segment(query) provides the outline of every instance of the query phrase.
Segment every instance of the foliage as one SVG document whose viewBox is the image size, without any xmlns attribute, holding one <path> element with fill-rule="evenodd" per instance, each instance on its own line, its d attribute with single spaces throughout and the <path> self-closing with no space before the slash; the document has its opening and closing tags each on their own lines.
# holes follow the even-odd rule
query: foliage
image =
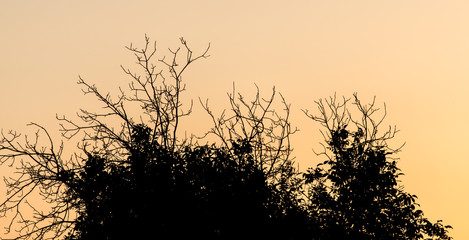
<svg viewBox="0 0 469 240">
<path fill-rule="evenodd" d="M 192 238 L 222 239 L 260 237 L 265 233 L 290 235 L 295 232 L 294 225 L 289 228 L 276 228 L 277 225 L 286 226 L 284 217 L 290 217 L 290 213 L 285 213 L 274 202 L 278 196 L 270 188 L 262 171 L 253 159 L 251 146 L 245 142 L 233 143 L 233 151 L 212 146 L 189 147 L 177 152 L 172 152 L 160 147 L 148 145 L 150 128 L 139 126 L 134 132 L 135 141 L 140 143 L 126 161 L 117 163 L 109 162 L 105 164 L 105 159 L 90 155 L 86 166 L 81 172 L 72 194 L 73 201 L 80 201 L 81 210 L 75 226 L 76 234 L 69 239 L 122 239 L 143 238 L 147 236 L 165 236 L 177 239 Z M 290 211 L 296 211 L 292 205 Z"/>
<path fill-rule="evenodd" d="M 310 168 L 305 175 L 306 183 L 311 186 L 308 195 L 311 211 L 318 214 L 317 223 L 322 229 L 323 238 L 330 239 L 421 239 L 425 236 L 435 237 L 439 239 L 450 239 L 446 230 L 451 226 L 443 226 L 439 220 L 435 225 L 424 217 L 416 202 L 416 196 L 405 192 L 403 187 L 399 185 L 398 177 L 402 174 L 397 166 L 397 160 L 394 156 L 400 149 L 393 149 L 388 146 L 388 141 L 394 137 L 397 132 L 395 128 L 390 128 L 379 136 L 378 129 L 384 119 L 386 112 L 382 118 L 375 119 L 374 115 L 380 110 L 375 107 L 374 101 L 368 105 L 363 105 L 355 93 L 353 103 L 358 111 L 360 117 L 356 121 L 350 110 L 346 106 L 348 99 L 339 102 L 335 97 L 317 103 L 321 115 L 317 116 L 306 113 L 311 118 L 326 128 L 325 136 L 327 145 L 321 154 L 328 158 L 314 168 Z"/>
</svg>

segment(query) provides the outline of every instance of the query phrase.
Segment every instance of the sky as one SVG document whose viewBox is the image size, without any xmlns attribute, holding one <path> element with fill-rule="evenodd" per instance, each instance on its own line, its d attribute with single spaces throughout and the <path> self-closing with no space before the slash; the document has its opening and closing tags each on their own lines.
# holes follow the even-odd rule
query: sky
<svg viewBox="0 0 469 240">
<path fill-rule="evenodd" d="M 184 37 L 195 53 L 202 52 L 210 44 L 210 57 L 194 63 L 185 76 L 188 97 L 198 102 L 197 98 L 208 99 L 213 109 L 220 111 L 228 106 L 226 93 L 231 91 L 234 83 L 237 90 L 249 97 L 258 85 L 262 95 L 268 96 L 274 86 L 292 105 L 292 123 L 300 129 L 292 141 L 297 159 L 302 168 L 311 166 L 321 160 L 311 151 L 322 139 L 318 137 L 319 126 L 304 116 L 302 109 L 316 110 L 314 101 L 333 95 L 351 97 L 355 91 L 364 102 L 370 102 L 376 96 L 377 103 L 387 105 L 387 124 L 396 125 L 400 132 L 391 144 L 406 144 L 399 154 L 399 165 L 403 172 L 402 183 L 407 191 L 417 196 L 425 215 L 433 221 L 440 219 L 454 227 L 450 234 L 456 239 L 469 239 L 466 217 L 469 216 L 469 207 L 466 200 L 469 196 L 469 161 L 467 153 L 469 129 L 468 121 L 469 113 L 469 2 L 464 0 L 442 1 L 433 0 L 355 1 L 342 0 L 320 1 L 315 0 L 267 1 L 220 1 L 210 0 L 190 1 L 56 0 L 32 1 L 0 0 L 0 129 L 28 132 L 27 122 L 37 122 L 53 132 L 59 128 L 55 114 L 73 116 L 80 108 L 95 107 L 96 101 L 88 96 L 84 96 L 76 83 L 79 75 L 105 91 L 115 91 L 120 86 L 125 87 L 129 80 L 121 70 L 120 65 L 132 68 L 136 59 L 124 48 L 131 43 L 135 46 L 143 46 L 145 33 L 157 43 L 159 58 L 169 54 L 168 48 L 178 47 L 179 37 Z M 207 119 L 197 113 L 202 109 L 195 103 L 194 110 L 197 120 L 192 120 L 197 134 L 208 129 Z M 1 188 L 0 196 L 6 193 Z"/>
</svg>

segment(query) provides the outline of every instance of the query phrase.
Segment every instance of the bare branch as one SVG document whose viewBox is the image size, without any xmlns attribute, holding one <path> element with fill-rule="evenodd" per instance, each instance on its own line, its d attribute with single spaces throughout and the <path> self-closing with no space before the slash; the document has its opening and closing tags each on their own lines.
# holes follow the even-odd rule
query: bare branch
<svg viewBox="0 0 469 240">
<path fill-rule="evenodd" d="M 211 118 L 213 123 L 212 129 L 199 139 L 202 139 L 209 135 L 214 135 L 219 139 L 222 145 L 228 149 L 233 149 L 231 146 L 239 141 L 245 141 L 252 145 L 254 158 L 265 172 L 273 185 L 277 184 L 282 181 L 281 173 L 288 169 L 292 169 L 292 149 L 290 143 L 290 136 L 298 130 L 292 127 L 289 120 L 290 114 L 290 106 L 281 94 L 278 94 L 280 98 L 280 104 L 283 108 L 282 115 L 274 110 L 273 106 L 277 93 L 274 87 L 269 98 L 265 99 L 260 97 L 260 91 L 256 85 L 257 91 L 254 99 L 248 101 L 240 94 L 235 91 L 235 87 L 233 87 L 233 92 L 228 94 L 229 101 L 231 106 L 230 111 L 222 111 L 217 118 L 210 108 L 207 101 L 203 102 L 199 99 L 200 103 Z"/>
</svg>

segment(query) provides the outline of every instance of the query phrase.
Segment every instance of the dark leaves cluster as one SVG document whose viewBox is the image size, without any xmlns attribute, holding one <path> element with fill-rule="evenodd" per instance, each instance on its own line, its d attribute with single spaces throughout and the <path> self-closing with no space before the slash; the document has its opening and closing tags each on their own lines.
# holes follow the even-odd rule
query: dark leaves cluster
<svg viewBox="0 0 469 240">
<path fill-rule="evenodd" d="M 390 129 L 379 136 L 377 130 L 382 121 L 376 122 L 372 115 L 377 112 L 373 102 L 370 106 L 362 106 L 355 94 L 355 103 L 361 115 L 360 121 L 355 121 L 350 111 L 346 107 L 348 100 L 338 103 L 332 98 L 324 102 L 317 102 L 322 115 L 318 117 L 309 115 L 314 120 L 320 123 L 328 130 L 325 134 L 327 144 L 321 154 L 327 156 L 326 160 L 314 168 L 309 169 L 304 175 L 307 183 L 311 185 L 309 196 L 310 206 L 313 212 L 318 213 L 319 226 L 323 227 L 326 239 L 422 239 L 426 237 L 435 237 L 439 239 L 450 239 L 447 229 L 451 226 L 443 226 L 440 221 L 433 225 L 424 215 L 416 201 L 417 197 L 404 191 L 403 187 L 399 185 L 398 178 L 402 174 L 397 165 L 397 159 L 393 156 L 400 149 L 391 149 L 387 144 L 387 140 L 391 139 L 397 131 Z M 328 118 L 329 112 L 333 112 L 333 117 Z M 351 130 L 350 125 L 354 126 L 356 130 Z"/>
<path fill-rule="evenodd" d="M 75 227 L 75 233 L 68 239 L 139 239 L 147 236 L 162 237 L 170 237 L 176 239 L 193 238 L 216 239 L 233 239 L 259 237 L 266 233 L 287 236 L 296 233 L 292 229 L 276 227 L 285 225 L 285 218 L 290 216 L 277 208 L 273 201 L 278 197 L 268 184 L 264 174 L 252 157 L 252 150 L 248 143 L 242 142 L 234 143 L 231 150 L 212 146 L 188 147 L 173 153 L 157 145 L 143 144 L 149 142 L 149 127 L 139 126 L 134 135 L 140 144 L 135 147 L 126 161 L 117 163 L 109 162 L 97 156 L 90 155 L 84 168 L 79 174 L 77 188 L 73 193 L 73 198 L 80 202 L 80 212 Z"/>
</svg>

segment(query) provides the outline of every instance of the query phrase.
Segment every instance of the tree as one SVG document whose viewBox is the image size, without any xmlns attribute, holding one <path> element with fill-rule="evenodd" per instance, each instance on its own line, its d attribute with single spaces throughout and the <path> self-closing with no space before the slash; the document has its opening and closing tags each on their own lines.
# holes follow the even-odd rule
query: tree
<svg viewBox="0 0 469 240">
<path fill-rule="evenodd" d="M 184 109 L 180 96 L 186 90 L 182 75 L 194 61 L 208 57 L 208 48 L 201 54 L 195 57 L 185 40 L 181 38 L 181 48 L 170 50 L 171 58 L 158 60 L 168 71 L 158 70 L 152 61 L 156 53 L 156 46 L 146 36 L 143 50 L 130 45 L 127 49 L 135 54 L 141 74 L 123 67 L 123 71 L 130 77 L 129 92 L 122 90 L 117 98 L 101 93 L 96 86 L 90 84 L 80 77 L 78 84 L 82 86 L 84 93 L 95 96 L 106 110 L 97 113 L 83 110 L 78 114 L 78 121 L 63 117 L 58 117 L 63 135 L 67 140 L 82 135 L 79 147 L 79 152 L 69 159 L 62 156 L 64 142 L 57 147 L 47 130 L 36 124 L 32 124 L 39 130 L 34 141 L 21 142 L 20 135 L 14 132 L 3 134 L 0 143 L 0 159 L 2 164 L 15 166 L 20 174 L 6 182 L 9 190 L 7 199 L 0 205 L 2 214 L 12 213 L 11 224 L 7 227 L 8 231 L 15 229 L 15 221 L 19 222 L 17 239 L 125 239 L 149 236 L 180 238 L 189 236 L 219 239 L 229 239 L 271 235 L 279 237 L 304 236 L 308 233 L 307 214 L 299 204 L 300 199 L 298 174 L 291 164 L 289 138 L 295 131 L 289 124 L 289 105 L 282 99 L 284 110 L 283 116 L 271 108 L 276 95 L 275 89 L 268 100 L 261 99 L 258 92 L 253 101 L 248 102 L 240 95 L 236 98 L 234 93 L 229 96 L 232 116 L 227 118 L 225 112 L 216 118 L 206 102 L 202 105 L 212 118 L 215 127 L 206 134 L 216 134 L 220 144 L 199 145 L 194 138 L 179 138 L 177 130 L 181 119 L 191 113 L 192 105 Z M 27 201 L 39 194 L 51 209 L 41 209 Z M 137 116 L 130 116 L 128 107 L 141 106 L 142 112 Z M 28 206 L 33 212 L 32 219 L 22 214 Z M 48 144 L 41 146 L 44 135 Z"/>
<path fill-rule="evenodd" d="M 403 187 L 399 185 L 398 177 L 402 174 L 397 166 L 396 154 L 401 148 L 393 149 L 388 144 L 398 131 L 390 127 L 380 134 L 379 129 L 386 115 L 386 107 L 382 118 L 374 118 L 379 111 L 374 101 L 370 104 L 362 104 L 355 93 L 353 102 L 359 115 L 357 119 L 347 105 L 349 99 L 338 100 L 335 96 L 328 99 L 316 102 L 319 112 L 318 117 L 305 111 L 310 118 L 319 123 L 325 128 L 323 135 L 325 139 L 324 151 L 319 154 L 326 156 L 326 160 L 314 167 L 309 169 L 305 175 L 305 182 L 310 185 L 308 197 L 311 210 L 317 217 L 317 224 L 321 229 L 323 239 L 422 239 L 426 236 L 439 239 L 450 239 L 447 229 L 451 226 L 443 226 L 440 220 L 435 223 L 431 223 L 418 208 L 415 195 L 405 192 Z"/>
<path fill-rule="evenodd" d="M 30 124 L 38 130 L 33 139 L 26 137 L 23 142 L 17 132 L 0 133 L 0 165 L 15 167 L 16 175 L 6 180 L 8 190 L 7 197 L 0 205 L 0 214 L 11 216 L 7 231 L 19 231 L 13 239 L 138 239 L 150 236 L 157 238 L 252 239 L 261 238 L 284 239 L 421 239 L 426 235 L 448 240 L 447 229 L 441 222 L 431 223 L 417 207 L 415 196 L 407 193 L 398 184 L 399 169 L 394 155 L 399 151 L 390 148 L 387 144 L 397 131 L 389 128 L 383 135 L 377 135 L 382 119 L 376 121 L 372 116 L 377 110 L 373 105 L 362 105 L 355 95 L 354 103 L 361 115 L 357 122 L 346 106 L 348 100 L 338 103 L 335 97 L 318 103 L 320 116 L 306 115 L 326 127 L 324 151 L 327 160 L 303 174 L 294 167 L 290 137 L 297 131 L 290 123 L 290 106 L 274 88 L 269 98 L 262 98 L 259 89 L 253 99 L 249 100 L 234 90 L 227 96 L 231 107 L 217 115 L 211 109 L 207 101 L 199 100 L 214 124 L 202 137 L 183 137 L 178 133 L 180 122 L 191 113 L 192 104 L 185 106 L 180 98 L 186 89 L 183 79 L 184 73 L 195 61 L 208 57 L 208 48 L 196 57 L 183 38 L 179 49 L 169 50 L 171 58 L 157 60 L 166 69 L 158 69 L 153 60 L 156 55 L 156 46 L 146 37 L 142 50 L 131 45 L 126 48 L 136 56 L 139 72 L 121 67 L 129 77 L 129 88 L 114 98 L 100 90 L 80 77 L 78 82 L 85 94 L 94 96 L 104 108 L 103 112 L 80 111 L 76 120 L 57 115 L 65 141 L 81 137 L 77 151 L 69 158 L 63 156 L 65 142 L 56 143 L 46 129 L 37 124 Z M 210 144 L 199 144 L 200 139 L 206 140 L 213 135 L 216 140 Z M 39 196 L 47 205 L 46 209 L 32 200 Z M 130 109 L 141 109 L 140 113 L 132 115 Z"/>
</svg>

